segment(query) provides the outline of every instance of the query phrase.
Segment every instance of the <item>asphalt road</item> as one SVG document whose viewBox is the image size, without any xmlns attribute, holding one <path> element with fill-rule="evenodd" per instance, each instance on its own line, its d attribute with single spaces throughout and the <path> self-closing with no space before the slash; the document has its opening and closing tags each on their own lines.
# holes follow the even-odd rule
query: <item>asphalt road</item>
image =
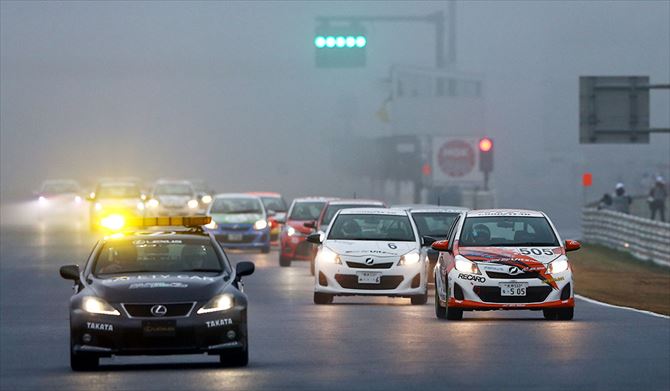
<svg viewBox="0 0 670 391">
<path fill-rule="evenodd" d="M 103 390 L 246 389 L 450 389 L 573 389 L 606 390 L 623 389 L 670 390 L 670 320 L 624 310 L 605 307 L 577 300 L 576 319 L 571 322 L 544 321 L 538 312 L 509 312 L 467 313 L 461 322 L 440 321 L 434 317 L 432 299 L 425 306 L 411 306 L 408 299 L 368 298 L 337 298 L 333 306 L 312 305 L 312 281 L 307 264 L 295 262 L 291 268 L 278 268 L 277 254 L 232 253 L 233 260 L 253 260 L 257 265 L 256 273 L 245 280 L 249 298 L 250 366 L 239 369 L 218 369 L 216 356 L 126 357 L 102 359 L 100 371 L 90 373 L 72 373 L 68 361 L 68 298 L 72 291 L 70 283 L 58 277 L 58 269 L 62 264 L 83 263 L 96 239 L 90 234 L 60 227 L 42 229 L 3 226 L 0 237 L 0 387 L 4 390 L 33 389 Z"/>
</svg>

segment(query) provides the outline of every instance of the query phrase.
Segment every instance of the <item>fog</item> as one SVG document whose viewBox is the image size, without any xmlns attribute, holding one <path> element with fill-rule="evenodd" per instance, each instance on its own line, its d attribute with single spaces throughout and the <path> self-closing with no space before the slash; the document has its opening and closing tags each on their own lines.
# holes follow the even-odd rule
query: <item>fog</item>
<svg viewBox="0 0 670 391">
<path fill-rule="evenodd" d="M 434 67 L 434 32 L 428 24 L 367 24 L 369 39 L 366 68 L 324 69 L 315 67 L 313 39 L 317 15 L 423 15 L 448 8 L 446 2 L 2 2 L 0 6 L 0 164 L 2 203 L 30 198 L 44 178 L 72 178 L 89 185 L 102 176 L 136 176 L 150 181 L 160 177 L 203 178 L 218 191 L 272 190 L 284 193 L 288 199 L 299 195 L 374 196 L 369 179 L 341 170 L 345 162 L 359 159 L 348 146 L 358 137 L 375 137 L 399 132 L 392 114 L 390 123 L 381 122 L 376 114 L 389 93 L 388 72 L 392 65 Z M 483 75 L 486 129 L 473 136 L 490 136 L 496 141 L 495 170 L 491 176 L 498 206 L 546 209 L 563 228 L 578 228 L 582 199 L 581 173 L 592 171 L 595 185 L 586 196 L 593 200 L 622 180 L 632 193 L 645 193 L 644 175 L 670 175 L 670 136 L 653 134 L 650 145 L 579 145 L 578 140 L 578 79 L 580 75 L 649 75 L 652 82 L 670 82 L 670 2 L 501 2 L 461 2 L 457 2 L 457 69 Z M 670 99 L 667 90 L 652 93 L 652 127 L 668 127 Z M 433 133 L 463 135 L 456 129 L 442 129 L 437 119 L 424 118 Z M 389 202 L 410 202 L 389 194 Z M 402 129 L 403 133 L 426 130 Z"/>
</svg>

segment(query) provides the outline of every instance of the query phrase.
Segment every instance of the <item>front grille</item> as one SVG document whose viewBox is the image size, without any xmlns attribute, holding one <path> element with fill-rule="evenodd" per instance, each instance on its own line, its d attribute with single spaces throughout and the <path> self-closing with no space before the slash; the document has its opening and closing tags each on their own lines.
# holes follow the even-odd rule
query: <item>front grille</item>
<svg viewBox="0 0 670 391">
<path fill-rule="evenodd" d="M 474 291 L 480 298 L 483 302 L 500 303 L 532 303 L 544 301 L 552 290 L 551 286 L 544 286 L 526 287 L 526 296 L 501 296 L 499 287 L 481 286 L 475 286 Z"/>
<path fill-rule="evenodd" d="M 358 284 L 358 276 L 352 275 L 336 274 L 335 277 L 336 280 L 342 288 L 347 289 L 372 290 L 389 290 L 397 288 L 403 280 L 403 276 L 382 276 L 379 284 Z"/>
<path fill-rule="evenodd" d="M 526 272 L 519 274 L 513 275 L 505 273 L 489 271 L 486 271 L 487 277 L 495 279 L 529 279 L 538 278 L 538 272 Z"/>
<path fill-rule="evenodd" d="M 393 262 L 387 263 L 381 263 L 373 264 L 369 265 L 364 263 L 352 262 L 346 261 L 347 265 L 351 268 L 370 269 L 388 269 L 392 267 L 393 266 Z"/>
<path fill-rule="evenodd" d="M 170 337 L 148 337 L 144 335 L 142 329 L 130 329 L 126 330 L 122 333 L 123 349 L 183 349 L 195 349 L 197 345 L 195 332 L 193 328 L 189 327 L 180 327 L 175 330 L 175 335 Z"/>
<path fill-rule="evenodd" d="M 123 304 L 124 308 L 130 317 L 146 317 L 153 318 L 176 317 L 187 316 L 195 304 L 194 302 L 188 302 L 186 303 L 179 303 L 165 304 L 161 303 L 143 304 Z M 167 309 L 167 313 L 161 317 L 154 316 L 151 312 L 151 308 L 158 304 L 163 304 Z"/>
<path fill-rule="evenodd" d="M 241 240 L 230 240 L 230 239 L 229 235 L 225 234 L 220 234 L 222 235 L 216 235 L 217 242 L 218 241 L 222 243 L 228 243 L 232 244 L 239 243 L 250 243 L 254 241 L 255 240 L 257 236 L 253 234 L 243 234 Z"/>
<path fill-rule="evenodd" d="M 252 228 L 252 224 L 232 224 L 230 225 L 222 225 L 220 226 L 223 231 L 247 231 Z"/>
</svg>

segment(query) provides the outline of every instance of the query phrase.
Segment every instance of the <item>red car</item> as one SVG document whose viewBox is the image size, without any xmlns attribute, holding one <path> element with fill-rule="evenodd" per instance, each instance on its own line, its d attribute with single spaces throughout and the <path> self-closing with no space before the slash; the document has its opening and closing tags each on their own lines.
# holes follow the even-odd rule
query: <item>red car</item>
<svg viewBox="0 0 670 391">
<path fill-rule="evenodd" d="M 287 207 L 285 201 L 280 193 L 270 192 L 250 192 L 247 194 L 259 196 L 268 214 L 268 223 L 270 227 L 270 239 L 272 244 L 276 245 L 282 227 L 280 221 L 284 221 L 286 219 Z"/>
<path fill-rule="evenodd" d="M 289 267 L 292 260 L 302 260 L 311 261 L 313 254 L 313 245 L 306 241 L 306 237 L 315 230 L 305 226 L 305 222 L 313 222 L 318 220 L 324 207 L 328 201 L 334 200 L 334 198 L 314 197 L 307 197 L 305 198 L 298 198 L 293 201 L 290 207 L 285 221 L 281 221 L 284 225 L 284 229 L 281 231 L 280 238 L 279 264 L 283 267 Z"/>
</svg>

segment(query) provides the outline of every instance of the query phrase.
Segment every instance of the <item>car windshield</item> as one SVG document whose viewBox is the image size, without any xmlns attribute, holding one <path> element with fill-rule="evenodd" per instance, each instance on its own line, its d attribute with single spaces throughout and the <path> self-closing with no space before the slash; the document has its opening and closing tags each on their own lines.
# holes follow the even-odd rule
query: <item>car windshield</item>
<svg viewBox="0 0 670 391">
<path fill-rule="evenodd" d="M 287 207 L 285 201 L 280 197 L 271 197 L 265 196 L 260 198 L 261 199 L 266 209 L 280 213 L 283 213 L 287 211 Z"/>
<path fill-rule="evenodd" d="M 169 195 L 190 196 L 194 193 L 190 185 L 186 184 L 158 184 L 154 190 L 154 194 L 159 195 Z"/>
<path fill-rule="evenodd" d="M 113 240 L 104 244 L 96 259 L 93 272 L 97 275 L 128 273 L 163 272 L 167 273 L 176 272 L 185 272 L 220 273 L 224 270 L 223 265 L 216 252 L 208 240 L 187 239 L 164 239 L 141 239 Z"/>
<path fill-rule="evenodd" d="M 420 236 L 430 236 L 436 238 L 445 238 L 447 235 L 450 228 L 458 215 L 457 213 L 439 213 L 431 212 L 429 213 L 412 213 L 412 217 L 414 221 Z"/>
<path fill-rule="evenodd" d="M 98 198 L 140 198 L 140 192 L 139 188 L 135 185 L 129 184 L 118 185 L 117 183 L 113 185 L 101 185 L 96 193 Z"/>
<path fill-rule="evenodd" d="M 489 216 L 487 217 L 468 217 L 465 221 L 461 233 L 459 241 L 459 246 L 496 246 L 507 247 L 530 246 L 560 246 L 554 232 L 546 218 L 542 217 L 500 216 Z"/>
<path fill-rule="evenodd" d="M 316 220 L 319 216 L 326 202 L 296 202 L 293 207 L 289 216 L 288 219 L 301 221 Z"/>
<path fill-rule="evenodd" d="M 49 194 L 57 194 L 76 193 L 80 190 L 77 184 L 72 182 L 52 182 L 50 183 L 45 183 L 42 188 L 42 193 Z"/>
<path fill-rule="evenodd" d="M 339 214 L 332 225 L 328 238 L 330 240 L 359 240 L 382 241 L 415 241 L 415 236 L 408 217 L 396 215 L 358 214 L 347 214 Z"/>
<path fill-rule="evenodd" d="M 219 198 L 215 199 L 210 211 L 213 214 L 240 214 L 244 213 L 253 214 L 263 214 L 263 207 L 259 199 L 241 197 L 239 198 Z"/>
<path fill-rule="evenodd" d="M 376 208 L 383 207 L 379 204 L 332 204 L 327 207 L 325 212 L 323 220 L 321 224 L 324 225 L 329 225 L 331 221 L 334 216 L 339 210 L 353 208 L 359 208 L 374 207 Z"/>
</svg>

